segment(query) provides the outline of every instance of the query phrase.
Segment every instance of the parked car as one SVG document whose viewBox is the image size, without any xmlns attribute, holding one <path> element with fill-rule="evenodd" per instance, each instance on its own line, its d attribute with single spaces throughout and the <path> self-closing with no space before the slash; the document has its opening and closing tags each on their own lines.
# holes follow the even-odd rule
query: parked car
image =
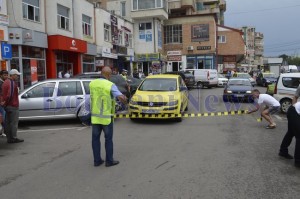
<svg viewBox="0 0 300 199">
<path fill-rule="evenodd" d="M 256 79 L 257 86 L 258 85 L 266 87 L 270 84 L 275 83 L 277 82 L 277 78 L 279 78 L 273 73 L 259 73 Z"/>
<path fill-rule="evenodd" d="M 114 83 L 118 88 L 122 94 L 123 94 L 128 98 L 130 98 L 130 86 L 126 80 L 120 75 L 111 75 L 111 77 L 110 81 Z M 101 72 L 84 72 L 86 73 L 79 74 L 73 77 L 76 78 L 89 78 L 93 79 L 96 78 L 100 78 L 101 76 Z"/>
<path fill-rule="evenodd" d="M 161 75 L 154 75 L 146 77 L 138 88 L 134 95 L 132 97 L 129 103 L 129 113 L 132 115 L 145 114 L 143 115 L 153 114 L 159 116 L 165 114 L 179 114 L 188 110 L 188 90 L 183 80 L 180 75 L 174 75 L 165 74 Z M 174 118 L 178 121 L 182 121 L 182 117 L 174 115 L 167 118 Z M 131 119 L 135 119 L 133 116 Z"/>
<path fill-rule="evenodd" d="M 226 102 L 230 101 L 231 102 L 252 102 L 254 101 L 252 95 L 253 86 L 248 78 L 230 78 L 227 84 L 224 89 L 223 96 L 223 101 Z"/>
<path fill-rule="evenodd" d="M 223 74 L 219 74 L 218 72 L 218 86 L 225 86 L 227 84 L 228 80 L 228 78 L 226 78 Z"/>
<path fill-rule="evenodd" d="M 198 88 L 202 88 L 206 87 L 208 88 L 217 87 L 218 85 L 218 81 L 217 70 L 213 69 L 186 69 L 185 72 L 190 72 L 195 78 L 195 83 L 197 87 Z"/>
<path fill-rule="evenodd" d="M 292 99 L 299 85 L 300 81 L 300 73 L 284 73 L 280 75 L 276 83 L 274 91 L 274 98 L 278 100 L 280 102 L 281 106 L 281 110 L 283 113 L 287 113 L 288 108 L 292 105 Z"/>
<path fill-rule="evenodd" d="M 89 103 L 89 96 L 90 92 L 89 88 L 89 84 L 92 79 L 85 79 L 71 78 L 69 79 L 50 79 L 39 82 L 24 90 L 20 92 L 19 97 L 19 119 L 21 120 L 63 119 L 68 118 L 78 118 L 78 113 L 84 103 L 88 101 Z"/>
<path fill-rule="evenodd" d="M 253 86 L 257 85 L 256 84 L 255 78 L 254 80 L 250 75 L 251 74 L 245 73 L 235 73 L 234 72 L 233 77 L 242 78 L 248 78 Z"/>
<path fill-rule="evenodd" d="M 195 85 L 195 78 L 193 74 L 189 72 L 179 71 L 174 71 L 170 72 L 166 72 L 165 74 L 173 74 L 180 75 L 184 81 L 187 87 L 189 88 L 193 88 Z"/>
</svg>

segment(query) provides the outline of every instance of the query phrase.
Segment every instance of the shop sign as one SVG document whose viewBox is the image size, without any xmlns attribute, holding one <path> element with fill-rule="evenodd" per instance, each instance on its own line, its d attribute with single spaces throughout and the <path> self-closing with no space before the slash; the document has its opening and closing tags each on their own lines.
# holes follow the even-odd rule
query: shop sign
<svg viewBox="0 0 300 199">
<path fill-rule="evenodd" d="M 211 50 L 211 46 L 197 46 L 197 50 Z"/>
<path fill-rule="evenodd" d="M 147 57 L 146 54 L 137 54 L 136 57 L 137 57 L 137 61 L 147 61 Z"/>
<path fill-rule="evenodd" d="M 111 49 L 109 48 L 103 47 L 102 50 L 102 57 L 113 58 L 113 59 L 117 59 L 117 55 L 112 53 L 111 54 Z"/>
<path fill-rule="evenodd" d="M 9 18 L 8 15 L 6 15 L 0 14 L 0 25 L 8 26 L 9 22 Z"/>
<path fill-rule="evenodd" d="M 224 56 L 223 58 L 223 62 L 236 62 L 236 57 L 234 56 Z"/>
<path fill-rule="evenodd" d="M 168 61 L 181 61 L 182 59 L 182 57 L 180 56 L 168 56 Z"/>
<path fill-rule="evenodd" d="M 32 42 L 34 37 L 34 35 L 32 34 L 34 34 L 32 30 L 23 30 L 22 33 L 23 37 L 23 41 L 26 42 Z"/>
<path fill-rule="evenodd" d="M 113 15 L 111 15 L 111 32 L 112 44 L 118 44 L 119 31 L 118 28 L 118 21 L 117 17 L 116 17 Z"/>
<path fill-rule="evenodd" d="M 95 60 L 95 66 L 104 66 L 104 60 Z"/>
<path fill-rule="evenodd" d="M 150 61 L 159 60 L 159 53 L 152 53 L 148 54 L 148 60 Z"/>
<path fill-rule="evenodd" d="M 1 53 L 2 59 L 11 59 L 12 57 L 12 48 L 11 44 L 3 43 L 1 43 Z"/>
<path fill-rule="evenodd" d="M 182 55 L 181 51 L 167 51 L 167 56 L 175 56 Z"/>
<path fill-rule="evenodd" d="M 32 85 L 38 82 L 37 67 L 37 60 L 35 59 L 30 59 L 31 76 L 31 83 Z"/>
<path fill-rule="evenodd" d="M 191 28 L 191 36 L 192 42 L 207 41 L 209 41 L 209 24 L 200 24 L 196 25 L 192 25 Z"/>
<path fill-rule="evenodd" d="M 224 68 L 229 69 L 234 69 L 235 68 L 235 64 L 229 63 L 224 63 Z"/>
</svg>

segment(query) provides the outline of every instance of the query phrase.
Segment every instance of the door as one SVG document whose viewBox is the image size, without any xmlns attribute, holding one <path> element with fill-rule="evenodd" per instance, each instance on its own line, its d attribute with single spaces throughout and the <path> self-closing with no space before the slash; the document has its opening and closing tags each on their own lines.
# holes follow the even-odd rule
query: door
<svg viewBox="0 0 300 199">
<path fill-rule="evenodd" d="M 81 81 L 77 80 L 79 81 L 62 81 L 58 84 L 56 100 L 59 104 L 56 106 L 55 117 L 76 117 L 77 115 L 78 108 L 81 103 L 84 99 L 83 91 L 81 83 Z"/>
<path fill-rule="evenodd" d="M 49 117 L 49 118 L 53 117 L 55 109 L 55 104 L 54 93 L 56 82 L 44 82 L 46 83 L 41 83 L 32 87 L 19 96 L 19 105 L 20 103 L 19 112 L 19 117 L 22 118 L 38 118 Z"/>
<path fill-rule="evenodd" d="M 172 62 L 172 71 L 179 71 L 179 66 L 178 62 Z"/>
</svg>

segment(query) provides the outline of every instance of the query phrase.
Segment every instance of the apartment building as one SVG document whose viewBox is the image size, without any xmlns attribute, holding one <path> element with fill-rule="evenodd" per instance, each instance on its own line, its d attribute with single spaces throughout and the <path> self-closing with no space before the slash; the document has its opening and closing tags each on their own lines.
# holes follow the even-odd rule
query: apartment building
<svg viewBox="0 0 300 199">
<path fill-rule="evenodd" d="M 0 48 L 1 46 L 0 58 L 1 70 L 3 70 L 7 68 L 8 62 L 7 60 L 11 59 L 11 45 L 6 43 L 8 42 L 8 31 L 9 19 L 7 11 L 7 5 L 6 1 L 0 1 Z"/>
<path fill-rule="evenodd" d="M 264 37 L 263 33 L 257 32 L 255 32 L 255 36 L 254 49 L 254 65 L 262 66 L 263 64 L 263 60 L 264 60 L 263 56 L 264 50 Z"/>
<path fill-rule="evenodd" d="M 11 45 L 12 58 L 8 59 L 9 64 L 5 65 L 7 57 L 3 56 L 2 67 L 8 69 L 17 68 L 22 74 L 20 77 L 20 89 L 26 88 L 39 81 L 49 78 L 57 78 L 59 73 L 68 71 L 72 76 L 84 72 L 89 72 L 94 71 L 98 68 L 107 65 L 118 70 L 125 67 L 130 68 L 130 57 L 134 56 L 132 37 L 133 29 L 132 23 L 122 18 L 100 8 L 98 4 L 91 3 L 85 0 L 22 0 L 21 4 L 19 0 L 12 0 L 10 1 L 0 1 L 1 5 L 0 14 L 1 18 L 0 29 L 0 37 L 2 45 Z M 124 60 L 129 59 L 125 63 L 119 59 Z"/>
<path fill-rule="evenodd" d="M 243 37 L 243 32 L 237 29 L 220 25 L 218 25 L 218 34 L 217 38 L 218 46 L 218 71 L 221 73 L 225 73 L 232 70 L 236 71 L 237 69 L 238 64 L 243 60 L 246 53 L 246 48 Z"/>
<path fill-rule="evenodd" d="M 22 74 L 20 77 L 20 89 L 26 88 L 38 81 L 43 80 L 47 78 L 46 67 L 46 50 L 48 46 L 46 30 L 45 7 L 45 0 L 22 0 L 22 3 L 18 0 L 7 1 L 7 10 L 9 17 L 9 22 L 8 35 L 9 33 L 8 43 L 12 45 L 12 58 L 7 68 L 8 70 L 14 68 L 20 71 Z"/>
</svg>

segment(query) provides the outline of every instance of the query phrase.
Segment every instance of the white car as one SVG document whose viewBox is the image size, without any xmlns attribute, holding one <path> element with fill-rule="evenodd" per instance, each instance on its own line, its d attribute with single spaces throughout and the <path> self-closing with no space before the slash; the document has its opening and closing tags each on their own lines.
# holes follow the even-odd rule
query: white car
<svg viewBox="0 0 300 199">
<path fill-rule="evenodd" d="M 281 106 L 281 110 L 283 113 L 287 113 L 288 109 L 292 104 L 292 99 L 295 94 L 297 88 L 298 88 L 300 80 L 300 73 L 284 73 L 280 75 L 275 86 L 274 93 L 273 95 L 275 99 L 279 101 Z"/>
<path fill-rule="evenodd" d="M 222 74 L 218 74 L 218 86 L 225 86 L 228 82 L 228 78 L 227 78 Z"/>
</svg>

